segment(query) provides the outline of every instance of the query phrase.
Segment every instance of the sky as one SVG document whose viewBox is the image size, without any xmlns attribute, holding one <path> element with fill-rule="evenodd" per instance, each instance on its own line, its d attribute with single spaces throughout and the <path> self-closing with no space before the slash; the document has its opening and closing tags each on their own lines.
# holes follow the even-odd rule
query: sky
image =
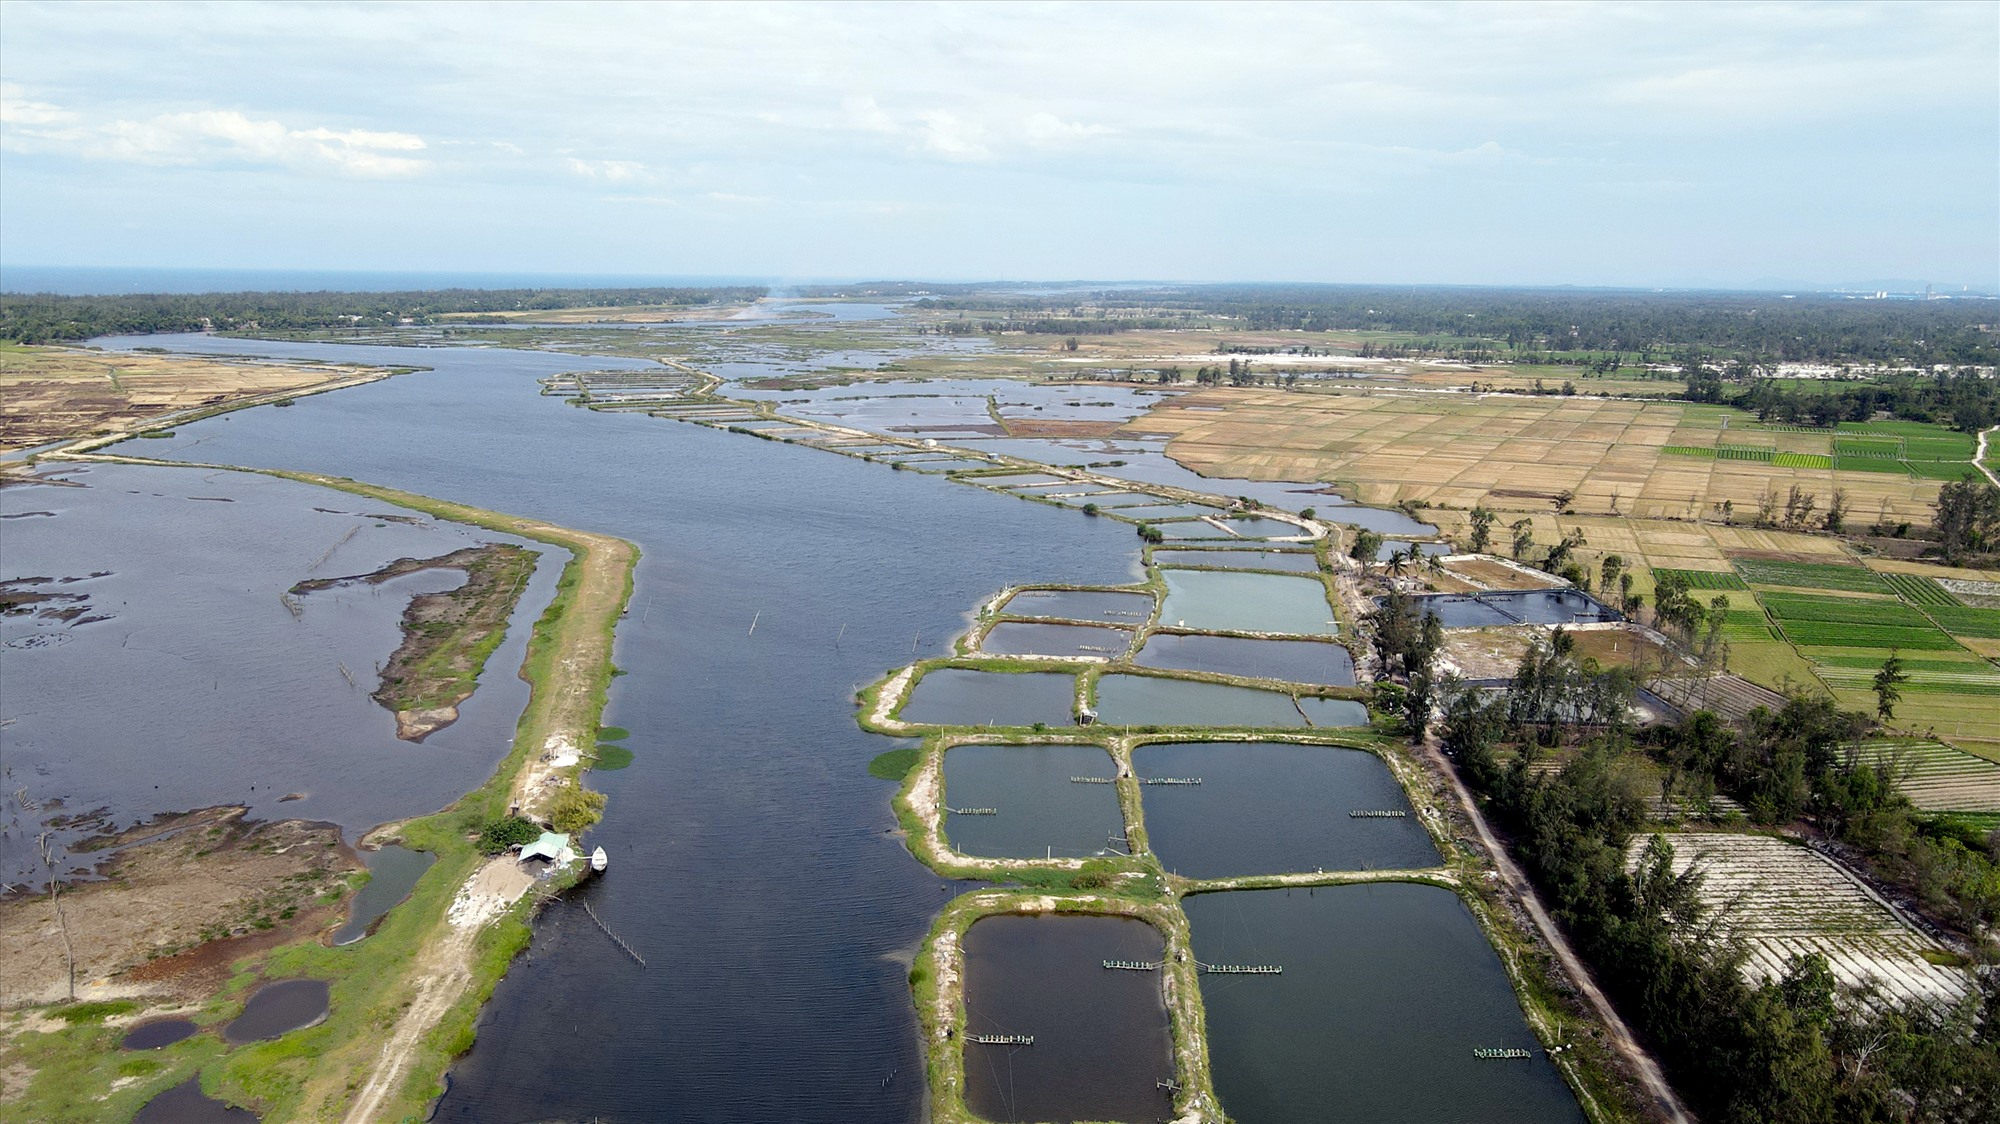
<svg viewBox="0 0 2000 1124">
<path fill-rule="evenodd" d="M 0 266 L 556 272 L 783 278 L 1120 279 L 1748 287 L 1910 281 L 2000 287 L 2000 4 L 1069 4 L 205 5 L 0 2 Z"/>
</svg>

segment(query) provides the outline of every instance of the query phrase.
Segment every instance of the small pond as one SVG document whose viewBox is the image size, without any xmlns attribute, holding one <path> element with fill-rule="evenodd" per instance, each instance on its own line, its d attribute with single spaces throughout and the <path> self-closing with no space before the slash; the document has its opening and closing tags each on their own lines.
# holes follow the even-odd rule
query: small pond
<svg viewBox="0 0 2000 1124">
<path fill-rule="evenodd" d="M 127 1050 L 148 1050 L 161 1048 L 184 1040 L 194 1035 L 200 1029 L 192 1020 L 168 1018 L 148 1021 L 133 1026 L 121 1041 L 121 1048 Z"/>
<path fill-rule="evenodd" d="M 994 1121 L 1153 1120 L 1169 1117 L 1172 1103 L 1157 1083 L 1175 1076 L 1160 973 L 1103 969 L 1104 959 L 1160 962 L 1165 947 L 1161 935 L 1146 922 L 1127 918 L 1066 915 L 992 916 L 975 922 L 964 937 L 967 1034 L 1032 1035 L 1032 1047 L 963 1043 L 967 1104 L 978 1115 Z"/>
<path fill-rule="evenodd" d="M 1429 615 L 1436 615 L 1445 628 L 1470 628 L 1525 624 L 1565 624 L 1623 620 L 1621 615 L 1581 591 L 1571 588 L 1533 591 L 1501 592 L 1473 595 L 1437 595 L 1418 599 L 1422 611 Z"/>
<path fill-rule="evenodd" d="M 155 1096 L 144 1105 L 132 1119 L 134 1124 L 245 1124 L 259 1119 L 254 1113 L 203 1095 L 198 1074 Z"/>
<path fill-rule="evenodd" d="M 350 904 L 348 921 L 334 934 L 333 944 L 337 946 L 352 943 L 368 935 L 375 923 L 406 898 L 422 875 L 435 861 L 434 855 L 393 845 L 385 845 L 365 856 L 371 879 L 355 894 Z"/>
<path fill-rule="evenodd" d="M 1236 572 L 1195 571 L 1162 569 L 1168 592 L 1159 623 L 1169 627 L 1302 635 L 1335 634 L 1338 629 L 1322 583 L 1316 578 Z"/>
<path fill-rule="evenodd" d="M 1141 666 L 1173 670 L 1187 670 L 1318 685 L 1351 686 L 1356 682 L 1351 655 L 1340 645 L 1324 641 L 1263 639 L 1195 634 L 1155 633 L 1149 637 L 1134 661 Z"/>
<path fill-rule="evenodd" d="M 1255 517 L 1225 520 L 1228 530 L 1203 521 L 1167 524 L 1161 528 L 1169 540 L 1223 540 L 1272 538 L 1297 536 L 1304 533 L 1297 526 L 1278 520 Z"/>
<path fill-rule="evenodd" d="M 1442 861 L 1403 791 L 1383 761 L 1365 750 L 1286 743 L 1214 743 L 1147 744 L 1134 750 L 1134 769 L 1140 778 L 1200 778 L 1200 785 L 1141 785 L 1147 840 L 1166 868 L 1186 877 L 1205 878 L 1321 870 L 1406 869 L 1434 866 Z M 1352 817 L 1356 811 L 1400 811 L 1403 816 Z"/>
<path fill-rule="evenodd" d="M 1241 726 L 1291 729 L 1308 725 L 1306 715 L 1316 727 L 1359 726 L 1367 724 L 1366 709 L 1361 703 L 1342 699 L 1299 698 L 1296 706 L 1291 696 L 1279 692 L 1196 681 L 1114 673 L 1100 678 L 1097 685 L 1099 723 L 1110 725 L 1153 726 Z"/>
<path fill-rule="evenodd" d="M 1047 672 L 1010 673 L 948 668 L 930 671 L 917 684 L 898 716 L 904 721 L 923 724 L 964 725 L 1029 726 L 1038 722 L 1053 726 L 1067 726 L 1073 723 L 1076 681 L 1073 675 Z"/>
<path fill-rule="evenodd" d="M 1153 608 L 1153 596 L 1147 593 L 1101 590 L 1067 590 L 1023 589 L 1014 594 L 1001 609 L 1010 616 L 1092 621 L 1134 625 L 1146 622 Z"/>
<path fill-rule="evenodd" d="M 1002 621 L 993 626 L 980 643 L 980 651 L 995 655 L 1048 656 L 1092 656 L 1111 659 L 1121 656 L 1129 649 L 1132 633 L 1125 629 L 1089 626 L 1012 621 Z"/>
<path fill-rule="evenodd" d="M 1478 1121 L 1484 1124 L 1580 1124 L 1585 1118 L 1526 1023 L 1503 968 L 1464 904 L 1449 890 L 1415 883 L 1198 894 L 1185 900 L 1196 958 L 1207 963 L 1282 965 L 1282 976 L 1203 975 L 1202 986 L 1215 1086 L 1224 1112 L 1234 1119 L 1270 1124 L 1304 1124 L 1333 1118 L 1384 1124 Z M 1531 1050 L 1528 1060 L 1480 1060 L 1471 1051 L 1493 1047 Z"/>
<path fill-rule="evenodd" d="M 1155 549 L 1152 554 L 1153 564 L 1160 566 L 1204 567 L 1228 569 L 1277 570 L 1299 573 L 1318 573 L 1318 560 L 1311 552 L 1255 549 L 1205 549 L 1195 550 Z"/>
<path fill-rule="evenodd" d="M 946 813 L 944 829 L 952 848 L 964 854 L 997 858 L 1080 857 L 1125 850 L 1110 840 L 1124 835 L 1124 819 L 1114 783 L 1078 783 L 1075 777 L 1114 778 L 1116 764 L 1105 750 L 1091 745 L 1028 744 L 1024 745 L 961 745 L 950 748 L 944 758 L 944 801 L 948 809 L 988 811 L 993 814 Z"/>
<path fill-rule="evenodd" d="M 294 979 L 265 984 L 250 998 L 242 1014 L 225 1027 L 223 1032 L 225 1040 L 232 1045 L 277 1038 L 285 1034 L 317 1023 L 326 1016 L 329 1006 L 329 986 L 327 981 L 315 979 Z"/>
</svg>

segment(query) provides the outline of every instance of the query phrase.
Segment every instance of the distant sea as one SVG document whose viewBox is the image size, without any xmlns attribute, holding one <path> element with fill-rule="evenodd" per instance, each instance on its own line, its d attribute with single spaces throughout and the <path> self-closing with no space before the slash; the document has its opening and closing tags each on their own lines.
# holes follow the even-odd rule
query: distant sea
<svg viewBox="0 0 2000 1124">
<path fill-rule="evenodd" d="M 517 288 L 682 287 L 769 284 L 769 278 L 595 273 L 392 271 L 160 268 L 102 268 L 0 265 L 0 291 L 15 293 L 43 292 L 70 295 L 268 291 L 331 291 L 354 292 L 409 291 L 455 288 L 486 289 Z"/>
</svg>

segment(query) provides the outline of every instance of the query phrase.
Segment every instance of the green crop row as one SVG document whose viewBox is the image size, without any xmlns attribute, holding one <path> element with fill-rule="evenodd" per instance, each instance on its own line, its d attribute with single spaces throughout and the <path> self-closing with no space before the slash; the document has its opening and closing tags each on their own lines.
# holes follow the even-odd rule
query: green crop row
<svg viewBox="0 0 2000 1124">
<path fill-rule="evenodd" d="M 1736 571 L 1746 581 L 1753 584 L 1829 589 L 1858 592 L 1888 592 L 1887 587 L 1874 572 L 1860 566 L 1841 564 L 1783 562 L 1736 558 L 1732 563 Z"/>
<path fill-rule="evenodd" d="M 1974 608 L 1959 606 L 1941 606 L 1927 609 L 1931 616 L 1945 629 L 1955 635 L 1985 639 L 2000 639 L 2000 609 Z"/>
<path fill-rule="evenodd" d="M 1834 459 L 1828 455 L 1820 454 L 1786 453 L 1775 453 L 1771 459 L 1776 466 L 1786 467 L 1831 469 L 1834 465 Z"/>
<path fill-rule="evenodd" d="M 1958 647 L 1950 637 L 1935 627 L 1922 628 L 1883 626 L 1838 622 L 1796 620 L 1784 622 L 1782 626 L 1787 637 L 1794 644 L 1807 647 L 1930 650 L 1948 650 Z"/>
<path fill-rule="evenodd" d="M 1716 457 L 1716 450 L 1712 448 L 1688 446 L 1677 446 L 1672 445 L 1661 447 L 1662 454 L 1712 459 Z"/>
<path fill-rule="evenodd" d="M 1931 622 L 1915 609 L 1899 601 L 1798 595 L 1765 594 L 1760 599 L 1780 624 L 1788 627 L 1791 621 L 1861 624 L 1909 628 L 1931 628 Z"/>
<path fill-rule="evenodd" d="M 1880 576 L 1898 594 L 1915 605 L 1957 607 L 1961 603 L 1932 579 L 1914 575 L 1895 573 L 1884 573 Z"/>
<path fill-rule="evenodd" d="M 1675 575 L 1685 580 L 1687 588 L 1705 590 L 1748 590 L 1748 585 L 1733 571 L 1714 571 L 1662 568 L 1656 567 L 1653 571 L 1656 582 L 1663 580 L 1670 575 Z"/>
</svg>

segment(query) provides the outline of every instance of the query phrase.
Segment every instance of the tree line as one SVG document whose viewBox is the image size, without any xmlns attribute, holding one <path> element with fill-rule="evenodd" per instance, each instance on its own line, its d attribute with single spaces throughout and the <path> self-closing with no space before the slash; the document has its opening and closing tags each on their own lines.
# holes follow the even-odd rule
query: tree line
<svg viewBox="0 0 2000 1124">
<path fill-rule="evenodd" d="M 337 328 L 380 328 L 406 324 L 429 324 L 445 314 L 545 311 L 596 306 L 663 305 L 690 306 L 753 301 L 766 293 L 762 287 L 698 288 L 458 289 L 393 292 L 260 292 L 116 295 L 0 294 L 0 338 L 29 343 L 73 341 L 111 334 L 243 330 L 292 331 Z"/>
</svg>

